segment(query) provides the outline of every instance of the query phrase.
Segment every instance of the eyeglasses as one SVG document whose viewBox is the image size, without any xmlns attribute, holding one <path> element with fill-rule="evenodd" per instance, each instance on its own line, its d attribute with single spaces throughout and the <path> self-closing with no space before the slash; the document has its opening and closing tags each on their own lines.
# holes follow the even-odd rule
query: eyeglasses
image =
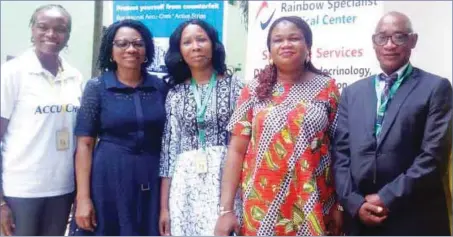
<svg viewBox="0 0 453 237">
<path fill-rule="evenodd" d="M 372 38 L 374 44 L 379 45 L 377 46 L 382 46 L 386 44 L 387 44 L 389 37 L 393 43 L 398 46 L 404 45 L 404 44 L 408 42 L 410 36 L 414 34 L 415 33 L 396 33 L 392 35 L 389 36 L 381 33 L 377 34 L 374 34 Z"/>
<path fill-rule="evenodd" d="M 130 47 L 131 44 L 135 49 L 145 48 L 145 44 L 143 40 L 136 40 L 132 41 L 122 40 L 115 40 L 114 42 L 113 40 L 113 45 L 114 45 L 119 48 L 124 50 Z"/>
</svg>

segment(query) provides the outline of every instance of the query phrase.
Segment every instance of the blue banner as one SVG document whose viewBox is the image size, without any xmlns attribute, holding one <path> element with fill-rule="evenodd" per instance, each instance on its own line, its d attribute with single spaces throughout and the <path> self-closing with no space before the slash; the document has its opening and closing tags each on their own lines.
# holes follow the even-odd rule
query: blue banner
<svg viewBox="0 0 453 237">
<path fill-rule="evenodd" d="M 190 19 L 201 19 L 206 21 L 213 25 L 219 32 L 219 36 L 222 41 L 223 15 L 224 1 L 189 1 L 114 1 L 113 5 L 114 9 L 114 21 L 125 19 L 133 19 L 142 21 L 151 31 L 155 37 L 169 37 L 174 30 L 180 23 Z"/>
<path fill-rule="evenodd" d="M 190 19 L 201 19 L 211 24 L 218 31 L 220 40 L 222 41 L 223 33 L 224 1 L 159 1 L 113 1 L 113 21 L 128 19 L 138 20 L 144 23 L 150 30 L 155 38 L 156 57 L 149 70 L 155 73 L 165 73 L 166 71 L 163 58 L 168 47 L 168 39 L 172 33 L 180 23 Z"/>
</svg>

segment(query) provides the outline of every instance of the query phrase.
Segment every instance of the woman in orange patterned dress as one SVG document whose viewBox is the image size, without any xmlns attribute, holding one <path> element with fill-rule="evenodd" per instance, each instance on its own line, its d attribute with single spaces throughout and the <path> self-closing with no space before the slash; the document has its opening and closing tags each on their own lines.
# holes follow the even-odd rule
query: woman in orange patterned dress
<svg viewBox="0 0 453 237">
<path fill-rule="evenodd" d="M 312 35 L 309 25 L 299 17 L 283 17 L 276 20 L 270 27 L 267 41 L 271 62 L 261 73 L 242 90 L 236 110 L 232 117 L 228 128 L 233 134 L 228 152 L 227 159 L 223 175 L 219 216 L 215 231 L 215 235 L 229 235 L 233 232 L 242 235 L 266 236 L 281 235 L 339 235 L 342 223 L 342 213 L 335 196 L 334 182 L 331 170 L 330 149 L 330 140 L 335 130 L 335 120 L 339 93 L 334 80 L 314 67 L 310 60 L 312 41 Z M 242 215 L 238 220 L 234 214 L 233 201 L 240 182 L 243 201 Z"/>
</svg>

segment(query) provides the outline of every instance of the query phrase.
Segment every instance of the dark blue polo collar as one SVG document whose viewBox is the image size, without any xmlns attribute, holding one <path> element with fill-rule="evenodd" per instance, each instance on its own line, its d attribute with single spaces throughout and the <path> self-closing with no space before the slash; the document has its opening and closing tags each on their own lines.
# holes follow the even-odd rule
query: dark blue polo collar
<svg viewBox="0 0 453 237">
<path fill-rule="evenodd" d="M 106 89 L 134 89 L 124 84 L 119 81 L 116 75 L 113 71 L 107 71 L 101 76 L 104 81 L 105 81 Z M 152 88 L 159 89 L 155 82 L 156 78 L 146 72 L 144 76 L 144 79 L 142 83 L 135 88 L 136 89 Z"/>
</svg>

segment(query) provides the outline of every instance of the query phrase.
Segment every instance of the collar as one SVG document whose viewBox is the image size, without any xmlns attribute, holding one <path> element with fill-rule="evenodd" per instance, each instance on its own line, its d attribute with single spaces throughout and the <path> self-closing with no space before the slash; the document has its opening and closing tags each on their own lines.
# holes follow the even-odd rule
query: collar
<svg viewBox="0 0 453 237">
<path fill-rule="evenodd" d="M 397 74 L 397 78 L 399 78 L 403 75 L 402 74 L 406 68 L 407 68 L 410 63 L 411 62 L 407 62 L 406 64 L 399 68 L 396 72 L 392 73 L 393 74 L 397 73 L 395 74 Z M 389 76 L 391 75 L 388 75 L 384 72 L 381 70 L 381 73 L 379 75 L 383 74 L 384 75 L 388 77 Z"/>
<path fill-rule="evenodd" d="M 120 82 L 117 77 L 115 72 L 113 71 L 108 71 L 103 73 L 101 77 L 105 81 L 106 89 L 132 89 L 132 88 Z M 136 89 L 153 88 L 158 89 L 158 87 L 156 84 L 156 78 L 151 75 L 147 72 L 145 72 L 143 76 L 144 78 L 143 82 L 136 87 Z"/>
<path fill-rule="evenodd" d="M 48 74 L 49 72 L 45 69 L 42 66 L 37 55 L 36 56 L 35 48 L 33 47 L 27 50 L 22 54 L 21 59 L 22 60 L 24 65 L 27 65 L 26 68 L 27 71 L 32 74 Z M 59 55 L 59 59 L 61 64 L 59 70 L 57 74 L 56 80 L 65 80 L 75 78 L 73 77 L 78 77 L 78 73 L 76 71 L 72 70 L 72 67 L 68 64 L 66 60 L 60 56 Z"/>
</svg>

